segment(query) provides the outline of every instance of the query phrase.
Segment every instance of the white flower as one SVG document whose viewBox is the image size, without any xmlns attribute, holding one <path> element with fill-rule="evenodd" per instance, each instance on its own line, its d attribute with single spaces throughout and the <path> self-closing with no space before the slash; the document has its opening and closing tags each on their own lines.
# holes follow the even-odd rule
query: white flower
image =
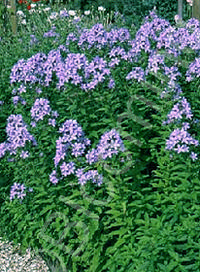
<svg viewBox="0 0 200 272">
<path fill-rule="evenodd" d="M 98 9 L 98 11 L 105 11 L 106 10 L 103 6 L 99 6 Z"/>
<path fill-rule="evenodd" d="M 24 18 L 21 22 L 21 24 L 26 25 L 26 20 Z"/>
<path fill-rule="evenodd" d="M 43 11 L 47 12 L 51 10 L 51 8 L 49 7 L 45 8 L 44 7 Z"/>
<path fill-rule="evenodd" d="M 69 10 L 68 13 L 70 16 L 75 16 L 76 14 L 77 13 L 73 10 Z"/>
<path fill-rule="evenodd" d="M 186 0 L 189 5 L 192 6 L 193 4 L 193 0 Z"/>
<path fill-rule="evenodd" d="M 84 11 L 85 16 L 86 15 L 89 15 L 90 14 L 90 10 L 86 10 L 88 11 Z"/>
<path fill-rule="evenodd" d="M 8 10 L 10 8 L 12 7 L 9 5 L 7 5 Z"/>
<path fill-rule="evenodd" d="M 66 10 L 64 9 L 65 10 L 60 10 L 60 16 L 66 16 L 66 14 L 68 14 Z"/>
<path fill-rule="evenodd" d="M 177 13 L 174 17 L 175 22 L 177 23 L 180 19 L 179 15 Z"/>
<path fill-rule="evenodd" d="M 24 13 L 22 12 L 24 11 L 18 10 L 16 13 L 17 15 L 22 17 L 26 17 Z"/>
<path fill-rule="evenodd" d="M 35 8 L 37 5 L 33 3 L 31 3 L 31 8 Z"/>
<path fill-rule="evenodd" d="M 58 17 L 58 13 L 56 12 L 52 12 L 50 16 L 48 17 L 51 19 L 56 19 Z"/>
<path fill-rule="evenodd" d="M 80 17 L 76 16 L 74 16 L 74 20 L 80 20 Z"/>
</svg>

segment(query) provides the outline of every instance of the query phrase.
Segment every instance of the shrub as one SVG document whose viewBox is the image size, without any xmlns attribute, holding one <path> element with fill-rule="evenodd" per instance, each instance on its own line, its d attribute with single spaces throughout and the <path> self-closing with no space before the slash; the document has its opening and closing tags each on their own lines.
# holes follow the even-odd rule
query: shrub
<svg viewBox="0 0 200 272">
<path fill-rule="evenodd" d="M 1 188 L 1 235 L 22 245 L 22 249 L 32 247 L 48 261 L 50 266 L 57 265 L 64 271 L 160 271 L 195 271 L 199 269 L 198 222 L 198 155 L 197 150 L 199 135 L 197 128 L 199 116 L 198 103 L 194 97 L 199 94 L 199 46 L 197 38 L 200 30 L 198 21 L 192 19 L 181 27 L 175 26 L 151 12 L 135 35 L 126 28 L 107 24 L 100 9 L 98 19 L 103 20 L 93 25 L 88 25 L 87 17 L 74 16 L 76 12 L 65 12 L 65 18 L 59 19 L 59 12 L 51 17 L 48 30 L 43 31 L 29 22 L 30 29 L 35 28 L 38 34 L 31 38 L 30 55 L 19 59 L 13 66 L 10 72 L 10 86 L 12 110 L 4 112 L 7 116 L 6 132 L 0 147 L 1 166 L 8 175 L 12 174 L 12 179 L 8 179 Z M 196 88 L 196 92 L 190 92 L 191 88 Z"/>
</svg>

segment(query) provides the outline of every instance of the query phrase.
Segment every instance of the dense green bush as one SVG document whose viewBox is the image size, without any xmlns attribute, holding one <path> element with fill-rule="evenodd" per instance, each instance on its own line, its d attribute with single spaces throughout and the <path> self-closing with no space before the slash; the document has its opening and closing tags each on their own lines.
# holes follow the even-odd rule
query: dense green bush
<svg viewBox="0 0 200 272">
<path fill-rule="evenodd" d="M 0 235 L 22 245 L 22 251 L 29 247 L 34 248 L 47 262 L 53 271 L 105 271 L 196 271 L 200 270 L 199 255 L 198 233 L 199 201 L 199 161 L 197 154 L 199 135 L 199 94 L 199 46 L 197 38 L 200 31 L 198 21 L 192 20 L 180 27 L 172 26 L 165 20 L 160 19 L 152 12 L 137 32 L 123 28 L 123 18 L 115 13 L 117 26 L 105 20 L 103 11 L 98 12 L 78 18 L 63 11 L 64 17 L 55 14 L 46 25 L 37 23 L 45 21 L 37 13 L 28 21 L 20 46 L 3 39 L 2 48 L 10 47 L 9 53 L 3 63 L 6 69 L 1 70 L 1 90 L 5 89 L 0 100 L 5 100 L 1 108 L 2 128 L 0 154 L 1 173 L 7 176 L 0 188 L 1 197 L 0 220 Z M 95 178 L 83 186 L 79 174 L 63 176 L 60 161 L 55 165 L 55 155 L 64 154 L 58 147 L 62 139 L 63 124 L 67 125 L 76 119 L 79 132 L 83 129 L 79 144 L 88 138 L 91 142 L 90 150 L 97 147 L 102 136 L 108 131 L 116 130 L 123 142 L 124 150 L 118 137 L 118 144 L 112 139 L 108 144 L 113 144 L 118 152 L 107 158 L 102 156 L 91 165 L 84 156 L 75 156 L 69 152 L 61 159 L 67 162 L 74 162 L 78 169 L 86 166 L 86 171 L 97 170 L 103 177 L 103 183 L 97 186 Z M 30 141 L 17 149 L 15 155 L 8 150 L 4 152 L 6 139 L 9 148 L 11 143 L 19 140 L 22 135 L 15 135 L 22 126 L 24 134 Z M 43 110 L 46 114 L 37 120 L 40 111 L 36 111 L 38 100 L 44 103 L 48 101 L 56 121 L 48 121 L 48 104 Z M 27 187 L 15 193 L 17 184 Z M 16 131 L 12 129 L 16 117 Z M 34 28 L 35 36 L 29 37 Z M 65 134 L 66 139 L 73 130 Z M 15 44 L 15 57 L 12 51 Z M 185 134 L 183 140 L 179 133 Z M 176 139 L 175 131 L 180 136 Z M 169 146 L 169 140 L 174 136 Z M 56 176 L 51 171 L 57 171 Z M 20 121 L 22 116 L 24 123 Z M 3 61 L 3 50 L 1 56 Z"/>
</svg>

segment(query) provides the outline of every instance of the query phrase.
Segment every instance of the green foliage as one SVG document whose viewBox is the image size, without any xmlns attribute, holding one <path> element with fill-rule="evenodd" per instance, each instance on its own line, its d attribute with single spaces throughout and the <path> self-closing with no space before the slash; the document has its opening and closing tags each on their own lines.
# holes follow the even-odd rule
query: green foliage
<svg viewBox="0 0 200 272">
<path fill-rule="evenodd" d="M 54 129 L 40 123 L 35 130 L 30 128 L 39 142 L 25 163 L 18 151 L 16 161 L 8 163 L 7 158 L 1 158 L 0 199 L 0 235 L 21 245 L 22 253 L 28 247 L 34 248 L 47 262 L 52 271 L 91 272 L 176 271 L 196 271 L 200 270 L 199 221 L 199 195 L 200 191 L 199 180 L 199 163 L 193 164 L 186 154 L 172 154 L 165 150 L 165 144 L 173 126 L 169 127 L 162 124 L 174 103 L 169 95 L 164 101 L 160 97 L 168 81 L 162 73 L 149 73 L 147 81 L 141 83 L 125 80 L 126 75 L 131 71 L 132 65 L 122 60 L 119 66 L 111 72 L 116 84 L 114 90 L 107 88 L 107 82 L 101 84 L 91 92 L 84 92 L 77 86 L 70 84 L 62 92 L 56 88 L 56 79 L 48 88 L 44 86 L 42 95 L 50 100 L 52 109 L 59 110 L 58 126 L 68 119 L 77 119 L 95 148 L 101 135 L 109 129 L 116 128 L 120 133 L 126 148 L 124 153 L 109 160 L 97 162 L 97 169 L 103 173 L 104 182 L 99 189 L 92 184 L 80 187 L 74 177 L 70 176 L 55 186 L 49 182 L 49 174 L 53 166 L 53 158 L 55 154 L 55 142 L 59 135 Z M 0 50 L 1 73 L 0 89 L 5 91 L 1 93 L 0 100 L 6 101 L 0 110 L 0 143 L 6 140 L 5 130 L 7 117 L 12 113 L 22 114 L 26 123 L 31 124 L 30 108 L 37 95 L 29 90 L 24 95 L 28 102 L 24 114 L 24 108 L 14 108 L 11 99 L 11 92 L 13 88 L 9 83 L 9 76 L 12 66 L 21 58 L 26 59 L 38 52 L 46 53 L 64 43 L 69 32 L 77 33 L 79 29 L 67 19 L 54 22 L 61 36 L 58 40 L 43 38 L 43 33 L 50 29 L 51 23 L 42 24 L 45 19 L 36 14 L 28 22 L 26 27 L 20 29 L 19 36 L 2 38 Z M 182 77 L 180 84 L 194 111 L 194 116 L 200 120 L 199 101 L 199 78 L 188 84 Z M 26 185 L 35 189 L 22 202 L 9 200 L 10 187 L 15 181 Z M 166 64 L 180 63 L 180 70 L 184 76 L 188 63 L 194 60 L 195 52 L 185 52 L 180 59 L 168 59 L 166 54 Z M 108 48 L 102 49 L 92 48 L 84 52 L 89 61 L 97 55 L 108 60 Z M 128 1 L 123 7 L 122 2 L 115 1 L 116 11 L 121 8 L 127 17 L 132 12 L 140 12 Z M 145 52 L 134 66 L 146 67 L 148 56 Z M 31 45 L 29 36 L 34 25 L 38 44 Z M 72 53 L 83 53 L 73 41 L 69 47 Z M 200 140 L 199 127 L 194 124 L 191 128 L 197 139 Z M 93 24 L 86 18 L 80 27 L 87 28 Z M 112 8 L 113 2 L 107 1 L 107 9 Z M 101 1 L 96 5 L 104 5 Z M 113 25 L 105 25 L 109 29 Z M 161 3 L 160 13 L 163 7 Z"/>
</svg>

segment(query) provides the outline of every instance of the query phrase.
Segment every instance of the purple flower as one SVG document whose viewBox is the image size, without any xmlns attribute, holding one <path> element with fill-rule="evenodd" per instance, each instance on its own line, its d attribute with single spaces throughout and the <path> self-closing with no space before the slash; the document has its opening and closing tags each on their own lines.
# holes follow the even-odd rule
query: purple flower
<svg viewBox="0 0 200 272">
<path fill-rule="evenodd" d="M 52 111 L 52 117 L 53 117 L 57 118 L 59 115 L 57 111 Z"/>
<path fill-rule="evenodd" d="M 8 118 L 7 122 L 6 131 L 8 136 L 7 143 L 1 144 L 1 155 L 5 154 L 5 151 L 9 151 L 10 154 L 16 154 L 16 149 L 20 147 L 24 147 L 26 143 L 26 141 L 31 141 L 34 143 L 33 144 L 37 145 L 37 143 L 32 135 L 28 132 L 27 127 L 27 126 L 24 122 L 21 115 L 10 115 Z"/>
<path fill-rule="evenodd" d="M 29 124 L 33 127 L 36 127 L 36 122 L 33 122 L 33 121 Z"/>
<path fill-rule="evenodd" d="M 60 34 L 55 32 L 54 30 L 57 28 L 54 26 L 52 26 L 51 30 L 50 30 L 47 32 L 43 34 L 44 39 L 45 38 L 50 37 L 60 37 Z"/>
<path fill-rule="evenodd" d="M 76 175 L 78 179 L 79 184 L 84 185 L 85 185 L 88 179 L 87 178 L 87 177 L 84 172 L 84 168 L 80 168 L 82 169 L 77 169 L 76 171 Z"/>
<path fill-rule="evenodd" d="M 41 98 L 37 98 L 35 101 L 35 102 L 31 109 L 31 116 L 36 122 L 40 120 L 44 120 L 43 119 L 45 115 L 50 115 L 51 107 L 50 109 L 49 101 L 47 99 Z"/>
<path fill-rule="evenodd" d="M 48 124 L 54 127 L 56 126 L 56 120 L 54 119 L 48 119 Z"/>
<path fill-rule="evenodd" d="M 76 157 L 83 155 L 85 151 L 86 146 L 82 143 L 76 143 L 72 144 L 72 155 Z"/>
<path fill-rule="evenodd" d="M 103 183 L 103 176 L 99 174 L 97 170 L 88 170 L 90 171 L 86 172 L 86 175 L 88 180 L 93 180 L 91 181 L 99 186 Z"/>
<path fill-rule="evenodd" d="M 119 64 L 120 62 L 121 61 L 117 58 L 112 58 L 110 62 L 109 63 L 109 67 L 113 68 Z"/>
<path fill-rule="evenodd" d="M 21 95 L 21 93 L 26 93 L 26 85 L 25 87 L 22 83 L 18 89 L 18 91 Z"/>
<path fill-rule="evenodd" d="M 28 157 L 30 156 L 28 155 L 30 155 L 28 151 L 22 151 L 20 155 L 20 157 L 24 159 Z"/>
<path fill-rule="evenodd" d="M 24 192 L 26 188 L 24 185 L 24 184 L 15 183 L 11 186 L 10 195 L 10 200 L 13 200 L 15 197 L 16 195 L 18 199 L 23 199 L 26 195 L 26 193 Z"/>
<path fill-rule="evenodd" d="M 38 43 L 39 42 L 37 38 L 36 39 L 35 35 L 30 35 L 31 40 L 30 41 L 30 45 L 32 46 Z"/>
<path fill-rule="evenodd" d="M 60 181 L 59 180 L 56 175 L 56 173 L 57 175 L 56 170 L 53 170 L 51 174 L 49 175 L 50 181 L 51 183 L 56 184 Z"/>
<path fill-rule="evenodd" d="M 165 65 L 164 70 L 165 75 L 167 75 L 170 80 L 170 82 L 172 82 L 176 81 L 178 76 L 181 76 L 181 73 L 179 72 L 177 67 L 175 66 L 168 67 L 166 66 Z"/>
<path fill-rule="evenodd" d="M 185 127 L 181 129 L 176 129 L 171 133 L 169 138 L 166 142 L 166 149 L 170 150 L 174 150 L 178 153 L 183 152 L 188 152 L 189 150 L 187 146 L 185 145 L 190 144 L 197 146 L 199 145 L 199 144 L 198 140 L 193 139 L 191 135 L 185 130 Z M 182 144 L 184 145 L 179 145 Z"/>
<path fill-rule="evenodd" d="M 92 164 L 98 161 L 98 151 L 95 149 L 90 150 L 92 151 L 88 151 L 88 152 L 85 157 L 86 157 L 86 159 L 87 163 L 91 165 Z"/>
<path fill-rule="evenodd" d="M 112 89 L 112 87 L 113 89 L 115 85 L 115 81 L 111 78 L 108 85 L 108 88 Z"/>
<path fill-rule="evenodd" d="M 189 152 L 189 147 L 185 144 L 181 145 L 179 143 L 175 149 L 174 147 L 174 152 L 175 150 L 178 154 L 182 152 Z"/>
<path fill-rule="evenodd" d="M 62 175 L 66 177 L 67 176 L 71 174 L 74 174 L 75 170 L 75 163 L 73 162 L 71 162 L 67 164 L 64 162 L 63 163 L 60 167 Z"/>
<path fill-rule="evenodd" d="M 192 32 L 197 29 L 200 29 L 200 24 L 198 19 L 192 18 L 190 19 L 189 19 L 186 25 L 186 29 L 187 29 Z"/>
<path fill-rule="evenodd" d="M 148 71 L 153 71 L 151 72 L 157 73 L 158 71 L 159 70 L 164 67 L 164 56 L 160 55 L 161 54 L 157 54 L 154 52 L 149 56 L 148 63 Z"/>
<path fill-rule="evenodd" d="M 190 64 L 187 72 L 186 73 L 186 81 L 190 82 L 192 80 L 196 78 L 200 77 L 200 58 L 195 58 L 195 61 Z"/>
<path fill-rule="evenodd" d="M 76 120 L 70 120 L 72 119 L 65 121 L 63 125 L 59 128 L 59 132 L 63 134 L 63 141 L 71 143 L 73 140 L 77 140 L 79 137 L 83 136 L 83 132 L 81 127 L 78 124 Z"/>
<path fill-rule="evenodd" d="M 37 54 L 33 56 L 26 61 L 23 59 L 19 60 L 13 67 L 10 76 L 10 83 L 20 82 L 27 83 L 27 82 L 32 84 L 37 82 L 41 83 L 41 79 L 42 79 L 45 73 L 44 69 L 43 71 L 43 66 L 46 60 L 46 55 L 41 53 L 37 53 Z"/>
<path fill-rule="evenodd" d="M 196 153 L 192 152 L 191 152 L 190 156 L 193 161 L 197 160 L 198 158 Z"/>
<path fill-rule="evenodd" d="M 137 80 L 138 82 L 146 80 L 145 79 L 145 74 L 144 70 L 140 67 L 134 67 L 132 70 L 126 77 L 127 80 L 133 79 L 133 78 Z"/>
<path fill-rule="evenodd" d="M 68 146 L 70 146 L 64 142 L 63 137 L 59 137 L 58 141 L 57 139 L 56 142 L 56 154 L 54 158 L 54 164 L 56 168 L 57 166 L 60 161 L 61 160 L 65 158 L 66 152 L 68 150 Z"/>
<path fill-rule="evenodd" d="M 22 105 L 26 105 L 27 103 L 25 100 L 21 99 L 20 100 Z"/>
<path fill-rule="evenodd" d="M 65 10 L 61 10 L 60 13 L 60 17 L 69 17 L 69 15 L 67 11 Z"/>
<path fill-rule="evenodd" d="M 90 170 L 86 172 L 83 171 L 86 169 L 82 168 L 81 169 L 77 169 L 76 174 L 76 175 L 78 178 L 78 183 L 82 185 L 82 186 L 86 184 L 88 182 L 86 181 L 92 180 L 92 182 L 97 184 L 99 186 L 102 184 L 103 180 L 103 176 L 98 173 L 97 170 Z"/>
<path fill-rule="evenodd" d="M 5 154 L 7 150 L 7 145 L 4 141 L 3 143 L 0 143 L 0 158 L 2 158 Z"/>
<path fill-rule="evenodd" d="M 191 108 L 185 97 L 183 97 L 181 101 L 174 105 L 171 111 L 168 115 L 168 119 L 166 123 L 168 123 L 168 124 L 174 121 L 174 120 L 178 120 L 182 119 L 184 113 L 187 119 L 191 119 L 193 115 L 191 109 Z"/>
<path fill-rule="evenodd" d="M 184 130 L 188 130 L 190 127 L 189 123 L 185 122 L 182 123 L 182 127 Z"/>
<path fill-rule="evenodd" d="M 69 45 L 69 42 L 70 40 L 73 41 L 73 42 L 78 40 L 76 36 L 77 35 L 73 33 L 69 33 L 71 34 L 68 34 L 66 41 L 66 45 Z"/>
<path fill-rule="evenodd" d="M 11 99 L 13 99 L 13 104 L 16 105 L 17 105 L 20 100 L 20 97 L 19 96 L 15 96 Z"/>
<path fill-rule="evenodd" d="M 41 94 L 42 92 L 41 88 L 36 88 L 36 93 Z"/>
<path fill-rule="evenodd" d="M 110 130 L 112 131 L 107 132 L 102 135 L 99 143 L 97 146 L 97 148 L 98 156 L 102 157 L 104 160 L 109 157 L 110 158 L 111 158 L 113 154 L 118 154 L 120 150 L 121 151 L 125 151 L 123 150 L 125 149 L 122 141 L 119 135 L 115 129 Z"/>
</svg>

